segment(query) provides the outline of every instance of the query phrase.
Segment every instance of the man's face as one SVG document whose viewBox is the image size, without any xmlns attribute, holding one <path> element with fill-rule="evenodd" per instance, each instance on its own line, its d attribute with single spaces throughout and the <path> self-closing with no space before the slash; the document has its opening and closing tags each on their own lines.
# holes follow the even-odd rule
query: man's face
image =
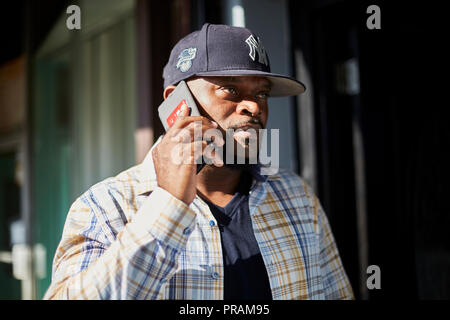
<svg viewBox="0 0 450 320">
<path fill-rule="evenodd" d="M 222 129 L 236 129 L 245 125 L 251 125 L 256 129 L 265 128 L 268 115 L 268 106 L 267 101 L 270 91 L 270 83 L 266 78 L 258 77 L 243 76 L 241 77 L 197 77 L 188 81 L 187 84 L 195 97 L 199 105 L 207 115 L 217 122 Z M 259 122 L 251 124 L 250 121 Z"/>
<path fill-rule="evenodd" d="M 189 87 L 195 98 L 201 113 L 216 122 L 221 130 L 233 129 L 235 131 L 234 138 L 238 144 L 244 148 L 246 153 L 246 157 L 248 157 L 248 144 L 249 134 L 254 128 L 254 132 L 258 133 L 259 129 L 265 128 L 268 116 L 268 98 L 270 91 L 270 82 L 264 77 L 242 76 L 238 77 L 197 77 L 187 81 Z M 255 138 L 254 135 L 249 138 Z"/>
</svg>

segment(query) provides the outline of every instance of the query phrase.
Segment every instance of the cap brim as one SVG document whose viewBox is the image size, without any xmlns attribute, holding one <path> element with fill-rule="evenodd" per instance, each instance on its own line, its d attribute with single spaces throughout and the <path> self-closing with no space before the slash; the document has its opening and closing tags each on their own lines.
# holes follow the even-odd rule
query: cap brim
<svg viewBox="0 0 450 320">
<path fill-rule="evenodd" d="M 305 92 L 306 88 L 304 84 L 294 78 L 283 75 L 272 73 L 254 70 L 224 70 L 220 71 L 212 71 L 197 73 L 194 75 L 199 76 L 260 76 L 268 78 L 272 85 L 270 96 L 273 97 L 294 96 Z"/>
</svg>

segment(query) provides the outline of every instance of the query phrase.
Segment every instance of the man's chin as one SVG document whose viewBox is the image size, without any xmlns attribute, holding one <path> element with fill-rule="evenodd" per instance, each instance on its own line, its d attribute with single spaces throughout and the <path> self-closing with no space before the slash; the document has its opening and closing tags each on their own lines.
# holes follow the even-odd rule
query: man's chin
<svg viewBox="0 0 450 320">
<path fill-rule="evenodd" d="M 257 165 L 255 164 L 226 164 L 222 167 L 235 171 L 249 171 Z"/>
</svg>

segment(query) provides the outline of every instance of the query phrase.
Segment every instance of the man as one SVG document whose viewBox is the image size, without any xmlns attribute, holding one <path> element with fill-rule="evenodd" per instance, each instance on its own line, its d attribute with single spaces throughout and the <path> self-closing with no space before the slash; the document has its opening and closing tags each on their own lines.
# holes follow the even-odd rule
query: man
<svg viewBox="0 0 450 320">
<path fill-rule="evenodd" d="M 325 214 L 312 190 L 297 175 L 281 169 L 275 174 L 265 175 L 261 164 L 222 163 L 219 153 L 211 153 L 213 164 L 207 165 L 197 174 L 197 166 L 192 152 L 197 148 L 205 150 L 207 142 L 192 138 L 195 130 L 203 132 L 214 129 L 223 131 L 235 128 L 235 143 L 248 150 L 240 137 L 248 138 L 248 130 L 265 128 L 268 116 L 267 96 L 297 95 L 305 90 L 301 83 L 289 77 L 271 73 L 268 58 L 260 40 L 249 29 L 217 25 L 205 24 L 202 29 L 186 36 L 174 47 L 163 74 L 165 82 L 164 99 L 170 94 L 181 80 L 185 79 L 203 116 L 189 116 L 188 108 L 183 108 L 174 124 L 152 148 L 143 163 L 95 185 L 74 202 L 69 212 L 61 241 L 54 259 L 52 284 L 44 297 L 49 299 L 353 299 L 353 292 L 344 270 Z M 184 163 L 173 162 L 173 150 L 181 145 L 188 151 Z M 213 142 L 222 147 L 225 139 L 216 138 Z"/>
</svg>

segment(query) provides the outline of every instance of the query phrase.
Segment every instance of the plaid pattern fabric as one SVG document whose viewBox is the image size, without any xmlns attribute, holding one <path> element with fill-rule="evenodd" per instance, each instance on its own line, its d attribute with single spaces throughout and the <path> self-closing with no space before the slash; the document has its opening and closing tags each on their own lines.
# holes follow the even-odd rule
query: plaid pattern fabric
<svg viewBox="0 0 450 320">
<path fill-rule="evenodd" d="M 75 201 L 68 214 L 61 241 L 54 257 L 52 282 L 43 299 L 223 299 L 224 275 L 220 235 L 215 219 L 206 203 L 199 196 L 188 206 L 157 185 L 150 151 L 143 163 L 95 185 Z M 296 175 L 280 169 L 276 175 L 264 176 L 257 170 L 253 171 L 254 180 L 249 199 L 249 208 L 255 234 L 268 273 L 273 299 L 353 299 L 353 292 L 344 269 L 326 216 L 317 198 L 306 184 Z"/>
</svg>

